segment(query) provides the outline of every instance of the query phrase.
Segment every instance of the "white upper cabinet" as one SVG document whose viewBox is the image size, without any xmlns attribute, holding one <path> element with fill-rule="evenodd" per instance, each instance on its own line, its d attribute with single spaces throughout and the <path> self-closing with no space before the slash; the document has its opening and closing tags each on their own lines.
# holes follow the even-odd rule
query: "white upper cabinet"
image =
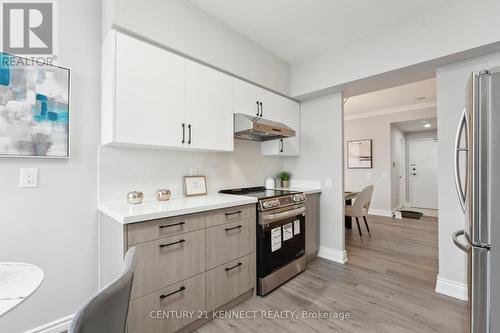
<svg viewBox="0 0 500 333">
<path fill-rule="evenodd" d="M 186 90 L 185 79 L 186 63 L 185 59 L 162 49 L 117 32 L 116 36 L 115 67 L 115 136 L 114 140 L 116 143 L 155 146 L 182 147 L 182 127 L 185 117 L 185 100 Z"/>
<path fill-rule="evenodd" d="M 261 146 L 262 155 L 271 156 L 299 156 L 300 152 L 300 107 L 298 103 L 292 100 L 276 95 L 276 108 L 278 115 L 279 121 L 296 131 L 296 136 L 292 138 L 263 142 Z"/>
<path fill-rule="evenodd" d="M 234 151 L 233 112 L 233 78 L 227 75 L 210 68 L 188 60 L 186 74 L 186 122 L 189 126 L 188 133 L 189 147 L 197 149 L 220 151 Z"/>
<path fill-rule="evenodd" d="M 196 63 L 163 49 L 118 32 L 112 32 L 103 44 L 102 89 L 102 144 L 107 144 L 127 146 L 136 145 L 148 147 L 214 151 L 232 151 L 234 143 L 233 124 L 233 77 Z"/>
<path fill-rule="evenodd" d="M 241 113 L 276 121 L 278 117 L 276 109 L 276 95 L 271 92 L 246 82 L 238 79 L 234 79 L 234 113 Z"/>
</svg>

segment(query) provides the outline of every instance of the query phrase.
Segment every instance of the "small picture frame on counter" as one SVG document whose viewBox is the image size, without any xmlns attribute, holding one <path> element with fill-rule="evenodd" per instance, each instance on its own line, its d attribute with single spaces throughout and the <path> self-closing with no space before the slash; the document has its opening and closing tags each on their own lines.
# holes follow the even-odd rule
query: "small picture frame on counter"
<svg viewBox="0 0 500 333">
<path fill-rule="evenodd" d="M 205 195 L 207 194 L 206 176 L 184 176 L 183 179 L 184 191 L 184 195 L 187 197 Z"/>
</svg>

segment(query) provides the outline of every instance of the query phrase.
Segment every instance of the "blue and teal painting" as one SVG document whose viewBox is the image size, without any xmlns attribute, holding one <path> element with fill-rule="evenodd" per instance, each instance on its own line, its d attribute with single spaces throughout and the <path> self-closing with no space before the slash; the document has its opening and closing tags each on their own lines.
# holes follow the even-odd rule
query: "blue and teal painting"
<svg viewBox="0 0 500 333">
<path fill-rule="evenodd" d="M 0 156 L 69 157 L 69 89 L 70 73 L 68 69 L 59 67 L 36 63 L 28 59 L 6 54 L 0 52 Z"/>
</svg>

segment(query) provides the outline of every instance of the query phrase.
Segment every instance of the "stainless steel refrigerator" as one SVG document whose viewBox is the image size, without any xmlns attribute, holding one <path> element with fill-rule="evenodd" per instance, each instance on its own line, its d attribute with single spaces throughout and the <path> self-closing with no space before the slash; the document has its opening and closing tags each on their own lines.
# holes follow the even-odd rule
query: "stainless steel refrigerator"
<svg viewBox="0 0 500 333">
<path fill-rule="evenodd" d="M 455 178 L 459 200 L 465 215 L 465 229 L 453 233 L 453 241 L 461 249 L 467 253 L 468 261 L 469 315 L 470 333 L 500 333 L 500 250 L 500 187 L 500 67 L 471 74 L 467 87 L 466 105 L 461 116 L 455 142 Z"/>
</svg>

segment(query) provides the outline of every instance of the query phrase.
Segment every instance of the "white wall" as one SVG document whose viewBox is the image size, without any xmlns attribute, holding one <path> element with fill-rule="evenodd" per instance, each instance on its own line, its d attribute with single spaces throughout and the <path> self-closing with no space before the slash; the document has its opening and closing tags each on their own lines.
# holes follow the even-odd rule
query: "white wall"
<svg viewBox="0 0 500 333">
<path fill-rule="evenodd" d="M 400 140 L 405 138 L 405 136 L 403 132 L 393 124 L 390 124 L 390 128 L 391 160 L 391 169 L 390 173 L 391 183 L 391 209 L 397 208 L 400 204 L 400 174 L 398 156 L 398 152 L 397 152 Z"/>
<path fill-rule="evenodd" d="M 451 238 L 452 233 L 458 230 L 464 229 L 465 220 L 458 201 L 455 186 L 453 172 L 453 156 L 455 135 L 460 115 L 465 103 L 466 83 L 471 72 L 486 69 L 500 65 L 500 52 L 486 56 L 442 67 L 437 70 L 437 95 L 439 158 L 439 270 L 439 278 L 444 281 L 449 280 L 460 286 L 466 284 L 466 255 L 454 245 Z M 447 292 L 448 288 L 444 290 L 438 279 L 437 291 Z M 456 296 L 461 296 L 460 292 L 467 292 L 455 287 Z"/>
<path fill-rule="evenodd" d="M 341 156 L 343 156 L 343 103 L 341 94 L 336 94 L 305 102 L 301 106 L 301 157 L 291 157 L 283 159 L 283 168 L 290 171 L 295 179 L 314 180 L 320 181 L 322 185 L 322 191 L 320 205 L 320 255 L 325 254 L 334 260 L 341 261 L 345 257 L 344 246 L 344 223 L 343 162 Z M 333 188 L 326 187 L 326 178 L 331 178 L 333 182 Z"/>
<path fill-rule="evenodd" d="M 345 167 L 345 190 L 358 191 L 369 185 L 374 185 L 374 191 L 371 206 L 372 211 L 382 214 L 389 214 L 392 209 L 391 196 L 391 146 L 390 123 L 418 119 L 430 118 L 435 117 L 436 113 L 435 108 L 428 108 L 363 118 L 346 120 L 344 127 L 346 145 L 348 141 L 364 139 L 372 139 L 372 150 L 373 152 L 372 169 L 347 169 L 347 164 Z"/>
<path fill-rule="evenodd" d="M 428 61 L 499 41 L 500 37 L 500 21 L 497 16 L 500 11 L 500 2 L 496 0 L 481 0 L 477 1 L 459 0 L 445 2 L 436 7 L 404 20 L 400 24 L 390 27 L 381 33 L 368 35 L 342 47 L 337 48 L 313 58 L 292 64 L 292 96 L 301 96 L 324 89 L 340 86 L 347 83 Z M 414 75 L 421 75 L 422 70 L 418 70 Z M 378 81 L 379 88 L 386 82 Z"/>
<path fill-rule="evenodd" d="M 197 168 L 198 174 L 207 176 L 207 185 L 209 193 L 214 193 L 221 189 L 234 188 L 249 186 L 263 186 L 266 178 L 270 176 L 275 177 L 282 167 L 282 160 L 278 158 L 262 157 L 260 143 L 248 141 L 235 140 L 235 152 L 229 153 L 200 153 L 177 151 L 101 147 L 100 152 L 99 179 L 101 202 L 114 202 L 125 201 L 127 192 L 134 190 L 143 191 L 147 199 L 151 199 L 157 189 L 164 188 L 171 189 L 173 197 L 183 197 L 182 176 L 189 175 L 190 168 Z"/>
<path fill-rule="evenodd" d="M 60 65 L 71 69 L 71 159 L 65 160 L 4 158 L 0 160 L 0 261 L 17 261 L 31 263 L 39 266 L 44 270 L 45 278 L 39 289 L 23 303 L 8 313 L 0 317 L 0 332 L 18 333 L 71 314 L 97 289 L 97 148 L 99 135 L 100 101 L 100 1 L 58 0 L 59 44 L 58 56 Z M 39 167 L 39 187 L 32 189 L 18 188 L 20 167 Z"/>
<path fill-rule="evenodd" d="M 229 27 L 216 20 L 186 0 L 104 0 L 105 12 L 103 32 L 110 30 L 111 24 L 121 27 L 202 61 L 286 95 L 290 93 L 290 65 L 286 62 Z"/>
</svg>

